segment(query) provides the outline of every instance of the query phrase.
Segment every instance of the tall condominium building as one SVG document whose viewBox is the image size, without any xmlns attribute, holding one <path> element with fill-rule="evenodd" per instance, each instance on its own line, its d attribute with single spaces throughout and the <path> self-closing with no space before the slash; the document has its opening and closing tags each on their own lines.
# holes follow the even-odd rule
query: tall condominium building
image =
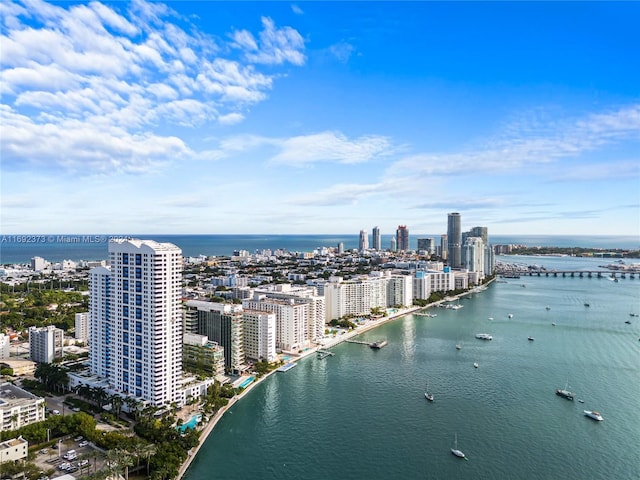
<svg viewBox="0 0 640 480">
<path fill-rule="evenodd" d="M 400 251 L 409 251 L 409 232 L 406 225 L 399 225 L 396 232 L 397 250 Z"/>
<path fill-rule="evenodd" d="M 390 238 L 390 251 L 392 252 L 396 252 L 397 250 L 397 241 L 395 236 Z"/>
<path fill-rule="evenodd" d="M 433 238 L 421 238 L 417 239 L 417 250 L 420 251 L 425 251 L 429 254 L 433 254 L 435 251 L 435 242 Z"/>
<path fill-rule="evenodd" d="M 372 248 L 377 251 L 378 251 L 382 250 L 381 241 L 381 234 L 379 226 L 375 226 L 372 231 Z"/>
<path fill-rule="evenodd" d="M 481 238 L 484 244 L 484 245 L 488 245 L 488 229 L 489 228 L 485 227 L 476 226 L 476 227 L 471 228 L 469 232 L 467 232 L 467 236 L 470 237 L 477 237 Z"/>
<path fill-rule="evenodd" d="M 224 348 L 225 367 L 229 373 L 239 374 L 246 369 L 243 341 L 243 328 L 242 307 L 238 305 L 227 304 L 203 301 L 191 300 L 184 305 L 187 311 L 186 318 L 195 315 L 196 331 L 191 333 L 207 336 L 209 340 L 216 342 Z"/>
<path fill-rule="evenodd" d="M 183 336 L 183 366 L 192 368 L 199 372 L 206 372 L 213 377 L 224 375 L 225 371 L 224 351 L 222 347 L 215 342 L 210 341 L 207 336 L 188 333 Z"/>
<path fill-rule="evenodd" d="M 38 422 L 45 421 L 45 399 L 24 390 L 10 383 L 4 383 L 0 385 L 0 431 L 17 430 L 23 426 Z"/>
<path fill-rule="evenodd" d="M 448 241 L 447 236 L 448 235 L 444 234 L 440 236 L 440 244 L 438 248 L 437 247 L 437 252 L 442 260 L 445 261 L 447 260 L 448 248 Z"/>
<path fill-rule="evenodd" d="M 428 299 L 433 292 L 446 292 L 455 289 L 455 275 L 452 273 L 447 266 L 443 271 L 419 271 L 415 272 L 415 276 L 413 284 L 413 296 L 417 299 Z"/>
<path fill-rule="evenodd" d="M 5 334 L 6 333 L 0 333 L 0 359 L 9 359 L 10 357 L 10 336 Z"/>
<path fill-rule="evenodd" d="M 365 251 L 369 249 L 368 236 L 367 232 L 365 230 L 361 230 L 359 236 L 359 251 L 361 252 Z"/>
<path fill-rule="evenodd" d="M 309 311 L 311 304 L 303 298 L 270 298 L 266 294 L 262 293 L 255 293 L 253 298 L 243 300 L 243 306 L 245 310 L 250 310 L 275 313 L 276 319 L 276 332 L 275 337 L 276 349 L 284 351 L 291 351 L 299 349 L 311 343 L 308 337 L 308 331 Z"/>
<path fill-rule="evenodd" d="M 387 278 L 381 277 L 362 277 L 346 280 L 341 277 L 330 277 L 329 282 L 325 284 L 324 295 L 325 293 L 326 315 L 327 323 L 333 319 L 339 319 L 347 315 L 369 315 L 372 308 L 378 307 L 383 308 L 387 308 Z"/>
<path fill-rule="evenodd" d="M 448 263 L 452 268 L 461 268 L 462 264 L 461 259 L 462 231 L 461 230 L 461 220 L 460 213 L 448 213 L 448 227 L 447 231 L 448 247 L 448 253 L 447 257 Z"/>
<path fill-rule="evenodd" d="M 243 316 L 244 346 L 245 356 L 250 359 L 259 361 L 264 360 L 271 362 L 277 360 L 276 345 L 276 314 L 272 312 L 268 312 L 251 310 L 243 310 Z"/>
<path fill-rule="evenodd" d="M 174 402 L 181 404 L 183 399 L 180 383 L 182 376 L 182 313 L 181 309 L 182 253 L 178 247 L 169 243 L 160 243 L 150 240 L 121 239 L 109 241 L 109 267 L 98 267 L 90 270 L 90 366 L 93 374 L 106 378 L 110 388 L 125 395 L 132 396 L 156 406 L 168 405 Z"/>
<path fill-rule="evenodd" d="M 75 313 L 75 339 L 80 340 L 84 342 L 88 342 L 89 338 L 89 312 L 84 312 L 80 313 Z"/>
<path fill-rule="evenodd" d="M 470 272 L 477 272 L 480 280 L 484 278 L 485 257 L 485 245 L 480 237 L 467 237 L 462 250 L 462 261 L 463 267 Z"/>
<path fill-rule="evenodd" d="M 38 328 L 33 326 L 29 328 L 29 339 L 30 359 L 39 363 L 52 363 L 55 359 L 63 357 L 63 330 L 51 325 L 50 326 Z"/>
</svg>

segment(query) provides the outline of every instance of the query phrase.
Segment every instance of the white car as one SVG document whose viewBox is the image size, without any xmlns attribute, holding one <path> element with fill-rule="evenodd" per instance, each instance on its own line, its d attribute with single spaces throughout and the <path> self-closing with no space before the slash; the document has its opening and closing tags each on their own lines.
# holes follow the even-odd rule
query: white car
<svg viewBox="0 0 640 480">
<path fill-rule="evenodd" d="M 80 467 L 86 466 L 89 462 L 87 459 L 83 459 L 77 463 L 77 466 Z"/>
<path fill-rule="evenodd" d="M 87 446 L 89 442 L 85 440 L 81 441 L 78 445 L 79 447 L 83 447 Z"/>
</svg>

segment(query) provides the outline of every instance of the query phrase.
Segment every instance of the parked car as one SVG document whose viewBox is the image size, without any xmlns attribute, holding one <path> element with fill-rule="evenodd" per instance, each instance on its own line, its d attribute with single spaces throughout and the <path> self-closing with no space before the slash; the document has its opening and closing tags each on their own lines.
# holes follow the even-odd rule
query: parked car
<svg viewBox="0 0 640 480">
<path fill-rule="evenodd" d="M 89 442 L 85 440 L 81 441 L 78 445 L 80 446 L 78 447 L 83 447 L 87 446 Z"/>
<path fill-rule="evenodd" d="M 77 436 L 79 437 L 75 437 L 74 440 L 75 442 L 79 442 L 83 440 L 83 436 Z"/>
<path fill-rule="evenodd" d="M 82 467 L 88 465 L 89 461 L 86 459 L 80 460 L 77 464 L 78 467 Z"/>
<path fill-rule="evenodd" d="M 52 413 L 55 415 L 59 415 L 62 413 L 59 410 L 55 409 L 54 409 Z"/>
</svg>

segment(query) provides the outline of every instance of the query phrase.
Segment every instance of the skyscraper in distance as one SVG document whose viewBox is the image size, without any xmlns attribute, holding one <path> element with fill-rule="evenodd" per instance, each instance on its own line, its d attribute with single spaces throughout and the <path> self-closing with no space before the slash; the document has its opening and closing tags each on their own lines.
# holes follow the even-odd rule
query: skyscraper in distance
<svg viewBox="0 0 640 480">
<path fill-rule="evenodd" d="M 366 231 L 365 230 L 361 230 L 359 236 L 359 251 L 363 252 L 369 249 L 368 239 L 368 235 Z"/>
<path fill-rule="evenodd" d="M 380 230 L 378 226 L 373 227 L 372 236 L 372 248 L 377 251 L 378 251 L 382 250 L 381 245 L 381 237 Z"/>
<path fill-rule="evenodd" d="M 462 234 L 461 227 L 461 220 L 460 213 L 455 212 L 448 214 L 448 229 L 447 227 L 448 251 L 448 264 L 453 268 L 461 268 L 462 264 L 461 253 Z"/>
<path fill-rule="evenodd" d="M 406 225 L 399 225 L 396 233 L 397 251 L 405 251 L 409 250 L 409 232 Z"/>
</svg>

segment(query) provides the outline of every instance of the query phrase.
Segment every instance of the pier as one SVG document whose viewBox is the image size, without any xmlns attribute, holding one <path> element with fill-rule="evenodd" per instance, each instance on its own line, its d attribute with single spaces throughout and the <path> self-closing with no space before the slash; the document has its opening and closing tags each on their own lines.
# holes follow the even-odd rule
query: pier
<svg viewBox="0 0 640 480">
<path fill-rule="evenodd" d="M 319 359 L 323 359 L 327 357 L 327 356 L 331 356 L 335 355 L 335 353 L 327 350 L 317 350 L 317 358 Z"/>
<path fill-rule="evenodd" d="M 387 340 L 380 340 L 373 342 L 360 341 L 358 340 L 346 339 L 345 342 L 366 345 L 374 349 L 379 349 L 387 345 Z"/>
</svg>

